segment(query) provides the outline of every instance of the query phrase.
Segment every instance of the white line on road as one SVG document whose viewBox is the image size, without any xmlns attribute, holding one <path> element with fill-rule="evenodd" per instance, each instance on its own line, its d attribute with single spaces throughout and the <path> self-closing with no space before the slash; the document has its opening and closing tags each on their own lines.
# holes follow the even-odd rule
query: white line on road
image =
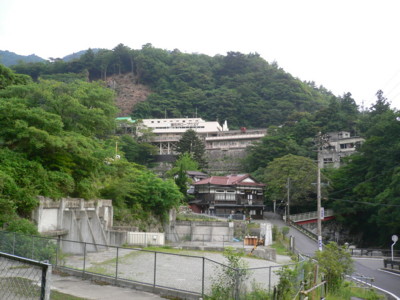
<svg viewBox="0 0 400 300">
<path fill-rule="evenodd" d="M 370 286 L 387 294 L 393 297 L 394 297 L 395 300 L 400 300 L 400 298 L 394 294 L 390 292 L 379 287 L 375 286 L 371 284 L 368 284 L 368 286 Z M 352 279 L 361 283 L 365 284 L 367 283 L 354 277 L 351 277 Z"/>
<path fill-rule="evenodd" d="M 399 276 L 400 278 L 400 274 L 394 272 L 386 271 L 388 270 L 377 269 L 382 272 L 383 272 L 397 276 Z"/>
</svg>

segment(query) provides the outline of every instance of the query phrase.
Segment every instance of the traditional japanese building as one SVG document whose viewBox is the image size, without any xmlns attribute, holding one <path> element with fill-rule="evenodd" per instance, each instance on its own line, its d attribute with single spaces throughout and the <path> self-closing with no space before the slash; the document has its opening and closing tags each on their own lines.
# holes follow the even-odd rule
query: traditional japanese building
<svg viewBox="0 0 400 300">
<path fill-rule="evenodd" d="M 194 199 L 189 203 L 193 211 L 213 215 L 228 217 L 234 215 L 244 215 L 256 219 L 261 219 L 263 215 L 264 203 L 264 184 L 257 181 L 248 174 L 240 174 L 242 175 L 213 176 L 193 183 L 194 189 Z"/>
</svg>

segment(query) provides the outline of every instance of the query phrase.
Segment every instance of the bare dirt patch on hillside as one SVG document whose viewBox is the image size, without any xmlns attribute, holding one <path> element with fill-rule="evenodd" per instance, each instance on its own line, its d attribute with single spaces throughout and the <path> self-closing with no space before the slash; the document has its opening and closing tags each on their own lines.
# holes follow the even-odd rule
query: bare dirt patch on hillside
<svg viewBox="0 0 400 300">
<path fill-rule="evenodd" d="M 123 117 L 128 116 L 132 113 L 133 108 L 137 103 L 142 102 L 146 100 L 151 91 L 147 86 L 140 84 L 136 84 L 133 74 L 129 73 L 130 74 L 117 75 L 111 76 L 107 78 L 107 86 L 111 88 L 116 91 L 117 95 L 116 100 L 116 104 L 120 111 L 118 116 Z"/>
</svg>

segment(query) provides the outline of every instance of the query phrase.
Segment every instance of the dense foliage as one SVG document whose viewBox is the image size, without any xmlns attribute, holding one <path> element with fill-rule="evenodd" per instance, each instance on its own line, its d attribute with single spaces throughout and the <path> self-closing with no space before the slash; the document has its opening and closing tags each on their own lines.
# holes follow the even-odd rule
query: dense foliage
<svg viewBox="0 0 400 300">
<path fill-rule="evenodd" d="M 275 63 L 268 63 L 257 54 L 244 54 L 237 52 L 229 52 L 226 56 L 218 55 L 214 57 L 200 54 L 186 54 L 178 50 L 170 51 L 155 48 L 150 44 L 146 44 L 139 50 L 130 49 L 122 43 L 111 50 L 100 49 L 96 51 L 88 50 L 80 57 L 70 61 L 55 59 L 50 62 L 36 63 L 21 63 L 12 67 L 19 73 L 27 74 L 36 80 L 40 77 L 58 75 L 68 80 L 69 77 L 60 74 L 73 73 L 91 80 L 101 79 L 106 80 L 109 75 L 132 73 L 137 83 L 141 83 L 151 87 L 153 92 L 146 101 L 136 105 L 132 114 L 135 119 L 146 118 L 195 116 L 197 111 L 201 117 L 208 120 L 228 121 L 231 128 L 248 127 L 257 128 L 283 124 L 293 112 L 312 112 L 326 106 L 332 94 L 322 87 L 318 88 L 312 83 L 306 83 L 294 78 L 283 70 Z"/>
<path fill-rule="evenodd" d="M 359 121 L 366 140 L 355 155 L 351 156 L 346 165 L 337 170 L 332 170 L 330 176 L 334 185 L 329 198 L 334 209 L 339 213 L 341 221 L 350 229 L 354 236 L 359 235 L 355 242 L 362 243 L 366 245 L 377 245 L 387 246 L 391 241 L 391 235 L 400 233 L 400 225 L 398 221 L 400 217 L 400 112 L 391 109 L 390 105 L 384 97 L 381 91 L 378 91 L 378 101 L 371 107 L 370 111 L 362 116 Z"/>
<path fill-rule="evenodd" d="M 145 45 L 138 51 L 121 44 L 110 50 L 86 51 L 83 55 L 70 61 L 58 59 L 41 63 L 20 63 L 12 68 L 19 73 L 30 75 L 37 83 L 31 83 L 26 76 L 17 75 L 0 66 L 0 149 L 0 172 L 0 195 L 14 194 L 13 198 L 1 196 L 5 208 L 25 215 L 34 204 L 37 193 L 57 197 L 68 194 L 89 197 L 101 194 L 101 188 L 107 187 L 107 195 L 112 195 L 113 180 L 129 181 L 118 175 L 122 170 L 103 163 L 114 157 L 115 141 L 107 142 L 113 123 L 114 107 L 109 101 L 113 94 L 98 83 L 75 82 L 77 78 L 92 81 L 100 79 L 106 82 L 109 75 L 132 73 L 136 82 L 150 86 L 153 92 L 147 100 L 136 105 L 132 114 L 134 119 L 144 118 L 198 116 L 208 120 L 228 121 L 229 128 L 249 127 L 268 128 L 268 135 L 259 142 L 249 147 L 247 156 L 243 161 L 243 171 L 252 173 L 256 178 L 271 181 L 265 177 L 267 167 L 272 168 L 278 159 L 290 154 L 316 160 L 315 136 L 320 132 L 346 131 L 367 139 L 357 154 L 348 159 L 345 165 L 336 170 L 323 170 L 330 183 L 329 201 L 323 200 L 323 206 L 334 208 L 340 222 L 360 239 L 354 241 L 378 245 L 386 245 L 391 235 L 399 232 L 400 202 L 399 151 L 400 129 L 399 112 L 391 108 L 382 91 L 378 91 L 376 103 L 368 110 L 360 112 L 350 92 L 337 97 L 322 87 L 316 87 L 313 82 L 301 82 L 285 72 L 275 63 L 268 63 L 257 54 L 229 53 L 212 57 L 206 55 L 182 53 L 178 50 L 170 51 L 155 48 L 150 44 Z M 146 144 L 149 133 L 136 140 L 124 137 L 119 142 L 129 161 L 151 166 L 151 148 Z M 131 192 L 121 191 L 114 195 L 134 207 L 138 203 L 129 199 Z M 21 177 L 22 169 L 35 170 L 43 181 L 37 184 L 38 178 Z M 306 204 L 306 197 L 312 197 L 312 191 L 305 189 L 308 193 L 299 198 L 299 205 Z M 284 169 L 278 174 L 274 178 L 285 178 Z M 64 82 L 38 80 L 41 78 L 56 79 Z M 180 184 L 183 191 L 185 178 L 181 175 Z M 267 201 L 277 196 L 273 189 Z M 135 165 L 136 172 L 148 172 Z M 202 168 L 204 163 L 193 156 Z"/>
<path fill-rule="evenodd" d="M 289 209 L 291 214 L 307 211 L 311 211 L 315 210 L 316 189 L 317 173 L 317 166 L 313 160 L 305 157 L 290 154 L 282 157 L 274 159 L 265 169 L 265 172 L 262 181 L 268 183 L 265 192 L 267 198 L 278 203 L 285 203 L 285 205 L 290 205 Z M 325 190 L 323 190 L 323 194 L 325 194 Z"/>
<path fill-rule="evenodd" d="M 146 214 L 162 218 L 169 209 L 177 205 L 182 197 L 177 186 L 172 182 L 159 179 L 144 167 L 128 162 L 124 157 L 116 156 L 115 145 L 119 141 L 112 137 L 114 131 L 116 108 L 114 101 L 114 93 L 99 83 L 89 83 L 82 81 L 76 81 L 69 83 L 42 80 L 35 84 L 27 80 L 19 81 L 13 79 L 19 77 L 6 68 L 1 66 L 5 71 L 0 74 L 0 82 L 7 83 L 0 92 L 0 226 L 7 224 L 9 229 L 25 228 L 23 232 L 32 233 L 31 229 L 17 217 L 29 217 L 32 211 L 37 205 L 37 196 L 41 195 L 56 199 L 67 196 L 90 199 L 108 196 L 113 197 L 114 203 L 122 209 L 133 210 L 138 208 Z M 148 148 L 123 137 L 121 139 L 129 160 L 147 163 L 146 157 L 139 154 Z M 114 194 L 109 191 L 118 186 L 119 193 Z"/>
<path fill-rule="evenodd" d="M 181 138 L 178 142 L 175 149 L 180 156 L 185 155 L 183 154 L 188 153 L 198 165 L 200 169 L 204 169 L 207 165 L 205 157 L 205 147 L 203 142 L 194 130 L 189 129 L 183 134 Z"/>
</svg>

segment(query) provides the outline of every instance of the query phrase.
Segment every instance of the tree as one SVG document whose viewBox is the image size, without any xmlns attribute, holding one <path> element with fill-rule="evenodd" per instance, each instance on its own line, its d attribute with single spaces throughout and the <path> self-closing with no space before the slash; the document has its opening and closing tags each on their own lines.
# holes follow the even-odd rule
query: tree
<svg viewBox="0 0 400 300">
<path fill-rule="evenodd" d="M 199 171 L 199 164 L 195 161 L 190 153 L 185 152 L 174 162 L 174 167 L 167 171 L 166 176 L 169 177 L 174 177 L 176 185 L 179 187 L 180 191 L 185 197 L 186 201 L 188 198 L 187 191 L 191 182 L 190 178 L 186 174 L 187 171 Z"/>
<path fill-rule="evenodd" d="M 399 225 L 391 219 L 400 215 L 400 199 L 398 195 L 399 180 L 398 176 L 399 168 L 400 146 L 399 142 L 400 132 L 400 123 L 397 119 L 400 113 L 384 107 L 381 109 L 366 113 L 362 121 L 362 127 L 365 133 L 366 141 L 358 148 L 358 153 L 351 156 L 346 160 L 346 164 L 337 170 L 332 170 L 332 190 L 329 197 L 333 204 L 339 219 L 354 236 L 361 236 L 361 240 L 357 241 L 365 246 L 372 245 L 385 245 L 392 235 L 399 230 Z"/>
<path fill-rule="evenodd" d="M 176 150 L 181 156 L 185 153 L 189 153 L 192 157 L 198 164 L 201 169 L 205 168 L 207 165 L 204 155 L 205 155 L 205 146 L 202 140 L 198 136 L 194 130 L 190 129 L 184 133 L 179 141 L 176 146 Z"/>
<path fill-rule="evenodd" d="M 129 135 L 123 135 L 120 139 L 121 142 L 120 147 L 124 153 L 125 157 L 128 161 L 147 166 L 147 167 L 151 167 L 153 162 L 153 157 L 157 152 L 157 148 L 149 143 L 143 142 L 139 142 Z"/>
<path fill-rule="evenodd" d="M 130 213 L 137 219 L 146 219 L 152 214 L 164 221 L 170 209 L 177 207 L 180 203 L 183 197 L 173 180 L 163 180 L 159 178 L 153 173 L 137 165 L 129 164 L 122 160 L 114 163 L 110 168 L 111 175 L 106 186 L 101 191 L 102 196 L 115 200 L 116 205 L 121 208 L 125 207 L 129 209 Z"/>
<path fill-rule="evenodd" d="M 263 182 L 266 183 L 266 196 L 271 200 L 288 202 L 287 201 L 288 194 L 289 192 L 291 212 L 301 212 L 315 210 L 316 196 L 317 164 L 311 159 L 299 156 L 289 154 L 282 157 L 274 159 L 264 170 L 264 177 Z M 325 195 L 325 190 L 322 191 Z"/>
<path fill-rule="evenodd" d="M 11 86 L 0 93 L 0 97 L 4 99 L 12 99 L 19 98 L 18 102 L 22 103 L 29 108 L 36 110 L 40 108 L 48 113 L 56 114 L 58 120 L 60 117 L 63 124 L 63 129 L 67 131 L 75 131 L 87 136 L 96 136 L 98 137 L 108 135 L 113 131 L 115 124 L 115 116 L 117 111 L 114 101 L 114 94 L 111 90 L 107 89 L 100 83 L 89 83 L 81 81 L 76 81 L 70 84 L 53 81 L 42 81 L 38 84 L 32 84 L 24 86 Z"/>
<path fill-rule="evenodd" d="M 252 172 L 263 169 L 272 161 L 276 158 L 282 157 L 289 154 L 297 155 L 302 152 L 302 149 L 290 135 L 286 135 L 282 130 L 273 128 L 268 129 L 269 134 L 262 138 L 261 141 L 249 146 L 247 151 L 247 155 L 243 162 L 247 172 Z"/>
<path fill-rule="evenodd" d="M 0 91 L 8 86 L 18 84 L 27 84 L 31 82 L 31 78 L 28 76 L 20 74 L 15 73 L 10 69 L 1 64 L 0 65 Z"/>
</svg>

